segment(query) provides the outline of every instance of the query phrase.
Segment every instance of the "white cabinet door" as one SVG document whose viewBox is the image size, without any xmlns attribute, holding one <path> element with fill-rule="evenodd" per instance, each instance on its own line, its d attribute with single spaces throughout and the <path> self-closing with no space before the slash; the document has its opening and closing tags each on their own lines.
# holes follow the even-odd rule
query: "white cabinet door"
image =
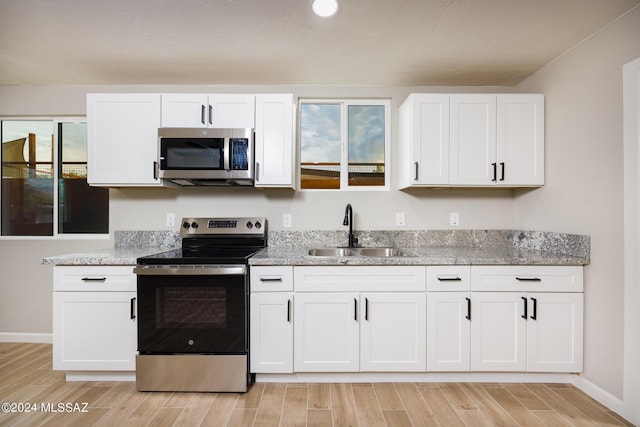
<svg viewBox="0 0 640 427">
<path fill-rule="evenodd" d="M 251 94 L 179 94 L 162 94 L 162 127 L 207 128 L 253 128 L 255 122 L 254 113 L 255 95 Z"/>
<path fill-rule="evenodd" d="M 87 94 L 88 158 L 88 184 L 95 186 L 162 186 L 161 180 L 157 179 L 156 165 L 158 158 L 158 146 L 157 133 L 160 126 L 160 94 Z"/>
<path fill-rule="evenodd" d="M 445 185 L 449 183 L 449 94 L 411 94 L 399 109 L 400 130 L 400 143 L 402 147 L 400 154 L 401 168 L 399 178 L 401 188 L 425 185 Z"/>
<path fill-rule="evenodd" d="M 209 111 L 208 96 L 205 94 L 186 94 L 178 93 L 176 94 L 162 94 L 162 127 L 180 127 L 189 128 L 208 127 L 209 117 Z"/>
<path fill-rule="evenodd" d="M 255 128 L 255 94 L 216 94 L 214 95 L 209 95 L 209 99 L 210 113 L 208 126 L 215 128 Z"/>
<path fill-rule="evenodd" d="M 499 292 L 481 292 L 473 294 L 472 301 L 471 344 L 471 371 L 524 371 L 526 367 L 526 356 L 527 300 L 523 293 Z"/>
<path fill-rule="evenodd" d="M 360 371 L 405 371 L 412 372 L 425 371 L 426 367 L 426 298 L 424 293 L 365 293 L 360 296 L 360 332 L 361 336 L 360 349 Z"/>
<path fill-rule="evenodd" d="M 497 184 L 507 186 L 544 186 L 544 95 L 530 94 L 499 94 L 497 98 Z"/>
<path fill-rule="evenodd" d="M 542 372 L 582 372 L 583 348 L 583 293 L 530 293 L 528 295 L 529 305 L 527 325 L 527 371 Z"/>
<path fill-rule="evenodd" d="M 255 373 L 293 373 L 293 320 L 292 316 L 293 292 L 259 292 L 251 294 L 250 317 L 250 372 Z"/>
<path fill-rule="evenodd" d="M 494 181 L 494 166 L 496 162 L 496 95 L 473 94 L 469 95 L 451 95 L 450 100 L 450 185 L 491 185 Z"/>
<path fill-rule="evenodd" d="M 105 371 L 134 371 L 137 347 L 136 292 L 53 292 L 53 366 L 54 370 Z"/>
<path fill-rule="evenodd" d="M 294 372 L 359 372 L 359 334 L 358 293 L 346 293 L 296 293 L 294 303 Z"/>
<path fill-rule="evenodd" d="M 470 344 L 471 322 L 472 318 L 470 292 L 427 292 L 427 371 L 470 371 Z"/>
<path fill-rule="evenodd" d="M 258 94 L 256 98 L 255 148 L 256 158 L 256 187 L 284 187 L 291 188 L 295 187 L 294 178 L 294 126 L 295 120 L 294 116 L 295 106 L 292 94 Z"/>
</svg>

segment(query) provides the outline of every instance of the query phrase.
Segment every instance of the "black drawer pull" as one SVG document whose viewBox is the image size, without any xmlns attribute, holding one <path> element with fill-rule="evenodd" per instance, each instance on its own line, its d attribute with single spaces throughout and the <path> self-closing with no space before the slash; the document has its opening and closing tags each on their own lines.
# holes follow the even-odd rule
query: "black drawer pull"
<svg viewBox="0 0 640 427">
<path fill-rule="evenodd" d="M 442 282 L 453 281 L 462 281 L 462 278 L 458 277 L 437 277 L 437 280 Z"/>
<path fill-rule="evenodd" d="M 467 303 L 467 315 L 464 317 L 468 320 L 471 320 L 471 302 L 470 298 L 467 297 L 466 299 Z"/>
<path fill-rule="evenodd" d="M 97 278 L 83 277 L 81 280 L 84 282 L 106 282 L 107 278 L 105 277 Z"/>
<path fill-rule="evenodd" d="M 277 277 L 279 278 L 259 278 L 260 282 L 281 282 L 283 281 L 281 277 Z"/>
<path fill-rule="evenodd" d="M 541 278 L 535 277 L 516 277 L 516 280 L 519 281 L 537 282 L 541 282 Z"/>
</svg>

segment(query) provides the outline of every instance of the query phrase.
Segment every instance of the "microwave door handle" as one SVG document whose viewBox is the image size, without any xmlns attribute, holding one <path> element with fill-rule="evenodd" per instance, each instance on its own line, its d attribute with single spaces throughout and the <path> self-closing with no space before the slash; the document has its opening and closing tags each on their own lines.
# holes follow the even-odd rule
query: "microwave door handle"
<svg viewBox="0 0 640 427">
<path fill-rule="evenodd" d="M 223 157 L 223 165 L 225 170 L 229 171 L 230 170 L 230 166 L 231 150 L 230 152 L 231 145 L 230 138 L 226 137 L 224 138 Z"/>
</svg>

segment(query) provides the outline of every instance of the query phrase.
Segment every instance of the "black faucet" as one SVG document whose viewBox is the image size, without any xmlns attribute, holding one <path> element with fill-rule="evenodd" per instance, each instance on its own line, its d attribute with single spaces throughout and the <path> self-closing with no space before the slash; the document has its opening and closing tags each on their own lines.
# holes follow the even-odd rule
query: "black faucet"
<svg viewBox="0 0 640 427">
<path fill-rule="evenodd" d="M 345 217 L 344 215 L 343 225 L 349 225 L 348 243 L 348 247 L 351 248 L 355 247 L 359 240 L 354 236 L 353 231 L 353 210 L 351 204 L 347 204 L 345 211 Z"/>
</svg>

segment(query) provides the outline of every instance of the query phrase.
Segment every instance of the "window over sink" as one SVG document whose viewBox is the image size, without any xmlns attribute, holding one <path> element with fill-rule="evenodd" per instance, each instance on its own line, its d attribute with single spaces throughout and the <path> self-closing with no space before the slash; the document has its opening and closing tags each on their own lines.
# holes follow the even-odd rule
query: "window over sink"
<svg viewBox="0 0 640 427">
<path fill-rule="evenodd" d="M 367 190 L 389 190 L 389 173 L 388 164 L 390 145 L 389 115 L 390 101 L 378 99 L 333 99 L 313 100 L 305 99 L 300 101 L 300 189 Z"/>
<path fill-rule="evenodd" d="M 87 183 L 87 132 L 85 118 L 45 118 L 10 118 L 0 120 L 0 131 L 2 146 L 0 157 L 2 168 L 0 198 L 2 203 L 0 213 L 1 231 L 0 236 L 71 236 L 108 234 L 109 212 L 109 194 L 107 189 L 90 187 Z"/>
</svg>

